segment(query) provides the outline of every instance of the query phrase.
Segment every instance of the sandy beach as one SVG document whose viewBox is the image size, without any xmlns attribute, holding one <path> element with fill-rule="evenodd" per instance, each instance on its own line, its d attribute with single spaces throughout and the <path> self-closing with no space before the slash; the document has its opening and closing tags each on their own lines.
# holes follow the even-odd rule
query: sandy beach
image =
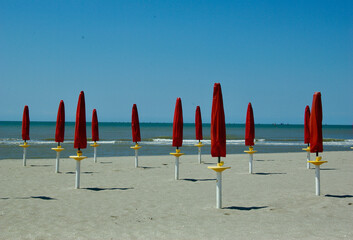
<svg viewBox="0 0 353 240">
<path fill-rule="evenodd" d="M 315 196 L 315 169 L 306 170 L 306 153 L 254 154 L 254 174 L 248 174 L 248 156 L 244 154 L 227 155 L 224 165 L 232 167 L 223 173 L 223 209 L 216 209 L 216 193 L 215 172 L 206 167 L 216 163 L 217 159 L 211 158 L 209 154 L 203 156 L 203 164 L 198 164 L 196 155 L 185 155 L 180 158 L 180 180 L 174 180 L 174 157 L 169 155 L 161 156 L 143 156 L 143 147 L 140 152 L 139 162 L 140 168 L 134 168 L 134 157 L 112 157 L 98 158 L 98 163 L 94 163 L 92 156 L 81 163 L 81 189 L 74 189 L 75 179 L 75 160 L 62 158 L 60 166 L 61 173 L 55 175 L 55 152 L 52 159 L 27 159 L 27 167 L 22 167 L 22 160 L 0 160 L 0 239 L 273 239 L 353 239 L 353 152 L 325 152 L 321 154 L 328 163 L 322 165 L 321 176 L 321 196 Z"/>
</svg>

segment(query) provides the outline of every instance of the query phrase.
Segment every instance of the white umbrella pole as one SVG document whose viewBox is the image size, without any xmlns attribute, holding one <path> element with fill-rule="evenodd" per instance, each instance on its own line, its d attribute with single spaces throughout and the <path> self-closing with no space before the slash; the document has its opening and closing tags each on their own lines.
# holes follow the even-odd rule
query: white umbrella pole
<svg viewBox="0 0 353 240">
<path fill-rule="evenodd" d="M 78 189 L 80 188 L 80 161 L 76 161 L 76 177 L 75 188 Z"/>
<path fill-rule="evenodd" d="M 253 172 L 253 154 L 249 154 L 249 173 L 252 174 Z"/>
<path fill-rule="evenodd" d="M 198 147 L 198 159 L 200 165 L 201 163 L 201 147 Z"/>
<path fill-rule="evenodd" d="M 97 163 L 97 150 L 95 146 L 94 149 L 94 162 Z"/>
<path fill-rule="evenodd" d="M 307 152 L 307 161 L 310 161 L 310 152 Z M 307 169 L 310 169 L 310 164 L 311 163 L 307 162 Z"/>
<path fill-rule="evenodd" d="M 315 176 L 316 188 L 316 195 L 319 196 L 320 194 L 320 167 L 321 166 L 317 165 L 315 167 L 316 178 Z"/>
<path fill-rule="evenodd" d="M 59 150 L 56 154 L 56 168 L 55 173 L 59 173 L 59 164 L 60 158 L 60 154 Z"/>
<path fill-rule="evenodd" d="M 135 149 L 135 168 L 138 168 L 138 149 Z"/>
<path fill-rule="evenodd" d="M 222 207 L 222 172 L 217 172 L 217 183 L 216 181 L 217 189 L 216 191 L 218 192 L 216 193 L 217 199 L 217 206 L 215 206 L 219 209 L 223 208 Z"/>
<path fill-rule="evenodd" d="M 178 180 L 179 178 L 179 157 L 175 157 L 175 180 Z"/>
<path fill-rule="evenodd" d="M 24 147 L 23 150 L 23 166 L 26 166 L 26 149 L 28 149 Z"/>
</svg>

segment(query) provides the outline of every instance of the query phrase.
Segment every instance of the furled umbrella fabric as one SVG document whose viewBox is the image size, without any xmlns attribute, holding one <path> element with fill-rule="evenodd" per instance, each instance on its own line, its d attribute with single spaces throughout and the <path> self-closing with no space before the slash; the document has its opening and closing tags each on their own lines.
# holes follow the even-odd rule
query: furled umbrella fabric
<svg viewBox="0 0 353 240">
<path fill-rule="evenodd" d="M 248 146 L 254 146 L 255 131 L 254 120 L 253 111 L 251 103 L 248 104 L 246 120 L 245 133 L 245 145 Z"/>
<path fill-rule="evenodd" d="M 139 119 L 138 112 L 136 104 L 133 104 L 132 113 L 131 123 L 132 131 L 132 141 L 136 143 L 141 141 L 140 130 Z"/>
<path fill-rule="evenodd" d="M 27 104 L 24 108 L 23 114 L 22 125 L 22 138 L 24 141 L 29 140 L 30 140 L 29 133 L 30 123 L 29 114 L 29 110 Z"/>
<path fill-rule="evenodd" d="M 308 106 L 307 105 L 305 109 L 304 122 L 304 142 L 305 144 L 309 144 L 310 142 L 310 107 Z"/>
<path fill-rule="evenodd" d="M 313 100 L 312 104 L 310 120 L 310 152 L 315 153 L 321 152 L 323 151 L 323 147 L 322 126 L 322 112 L 321 93 L 319 92 L 315 92 L 313 96 Z"/>
<path fill-rule="evenodd" d="M 56 124 L 55 138 L 55 142 L 64 142 L 65 124 L 65 109 L 63 100 L 61 100 L 59 105 Z"/>
<path fill-rule="evenodd" d="M 81 149 L 87 148 L 86 124 L 85 101 L 84 93 L 85 92 L 81 91 L 78 102 L 76 114 L 75 132 L 74 143 L 74 148 Z"/>
<path fill-rule="evenodd" d="M 92 141 L 97 142 L 95 141 L 99 141 L 99 133 L 98 122 L 97 113 L 96 109 L 93 109 L 92 118 Z"/>
<path fill-rule="evenodd" d="M 225 116 L 224 112 L 223 103 L 222 92 L 220 83 L 215 83 L 214 85 L 213 100 L 212 104 L 211 123 L 211 153 L 212 157 L 225 157 L 226 155 L 226 137 Z"/>
<path fill-rule="evenodd" d="M 173 126 L 173 141 L 172 146 L 176 147 L 180 147 L 182 146 L 183 138 L 183 120 L 182 103 L 180 98 L 177 98 L 176 103 L 174 115 Z"/>
<path fill-rule="evenodd" d="M 195 118 L 195 132 L 196 140 L 203 140 L 202 126 L 202 122 L 200 106 L 198 106 L 196 107 Z"/>
</svg>

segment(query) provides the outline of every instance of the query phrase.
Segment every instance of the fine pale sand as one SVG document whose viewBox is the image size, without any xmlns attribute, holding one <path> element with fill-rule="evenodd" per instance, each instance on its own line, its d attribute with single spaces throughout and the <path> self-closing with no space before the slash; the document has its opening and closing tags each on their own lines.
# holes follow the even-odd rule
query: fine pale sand
<svg viewBox="0 0 353 240">
<path fill-rule="evenodd" d="M 306 170 L 306 152 L 297 153 L 264 154 L 258 153 L 254 155 L 254 174 L 248 174 L 248 154 L 228 155 L 224 160 L 226 165 L 232 168 L 223 172 L 223 209 L 216 209 L 216 173 L 206 167 L 216 164 L 217 158 L 211 158 L 208 154 L 203 156 L 203 164 L 198 164 L 197 155 L 181 156 L 180 161 L 180 180 L 174 180 L 174 157 L 170 155 L 160 156 L 144 156 L 141 148 L 139 160 L 140 168 L 134 168 L 134 157 L 112 157 L 98 158 L 98 163 L 94 163 L 91 157 L 81 162 L 81 189 L 74 189 L 75 179 L 75 161 L 71 159 L 61 159 L 61 173 L 55 174 L 55 151 L 52 159 L 28 159 L 26 168 L 22 166 L 22 160 L 0 160 L 0 239 L 272 239 L 353 239 L 353 151 L 341 152 L 325 152 L 320 155 L 329 162 L 321 166 L 321 196 L 315 196 L 315 169 Z"/>
</svg>

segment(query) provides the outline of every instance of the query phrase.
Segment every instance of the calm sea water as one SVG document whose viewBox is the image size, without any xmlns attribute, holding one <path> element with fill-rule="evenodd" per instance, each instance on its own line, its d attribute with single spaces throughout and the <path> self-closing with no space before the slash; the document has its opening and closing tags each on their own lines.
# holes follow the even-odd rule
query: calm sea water
<svg viewBox="0 0 353 240">
<path fill-rule="evenodd" d="M 266 153 L 277 152 L 302 152 L 302 148 L 306 146 L 303 142 L 303 125 L 284 125 L 258 124 L 254 126 L 256 139 L 255 146 L 255 150 Z M 135 151 L 129 148 L 134 144 L 131 139 L 131 127 L 130 123 L 104 123 L 99 123 L 100 147 L 96 148 L 98 156 L 133 156 Z M 175 148 L 171 146 L 172 142 L 172 123 L 141 123 L 140 127 L 142 140 L 139 144 L 144 147 L 139 151 L 139 155 L 164 155 L 175 151 Z M 55 157 L 55 152 L 50 149 L 57 145 L 54 140 L 56 122 L 30 122 L 30 140 L 27 142 L 32 146 L 27 150 L 28 158 L 48 158 Z M 14 122 L 0 121 L 0 159 L 21 159 L 23 150 L 18 145 L 22 143 L 21 136 L 21 122 Z M 323 125 L 324 151 L 348 151 L 353 144 L 353 131 L 352 126 L 348 125 Z M 248 148 L 244 146 L 245 124 L 228 124 L 226 128 L 227 136 L 227 153 L 242 153 Z M 194 124 L 184 124 L 184 138 L 182 152 L 189 154 L 197 154 L 197 148 L 192 145 L 196 144 Z M 74 130 L 75 123 L 67 121 L 65 131 L 65 142 L 61 145 L 66 149 L 60 155 L 64 158 L 74 154 L 77 151 L 73 148 Z M 203 154 L 210 154 L 210 124 L 204 124 L 203 129 L 204 140 L 202 142 L 206 145 L 202 149 Z M 85 156 L 89 156 L 93 155 L 93 148 L 88 145 L 87 149 L 83 150 Z M 91 138 L 91 125 L 87 122 L 87 137 Z"/>
</svg>

